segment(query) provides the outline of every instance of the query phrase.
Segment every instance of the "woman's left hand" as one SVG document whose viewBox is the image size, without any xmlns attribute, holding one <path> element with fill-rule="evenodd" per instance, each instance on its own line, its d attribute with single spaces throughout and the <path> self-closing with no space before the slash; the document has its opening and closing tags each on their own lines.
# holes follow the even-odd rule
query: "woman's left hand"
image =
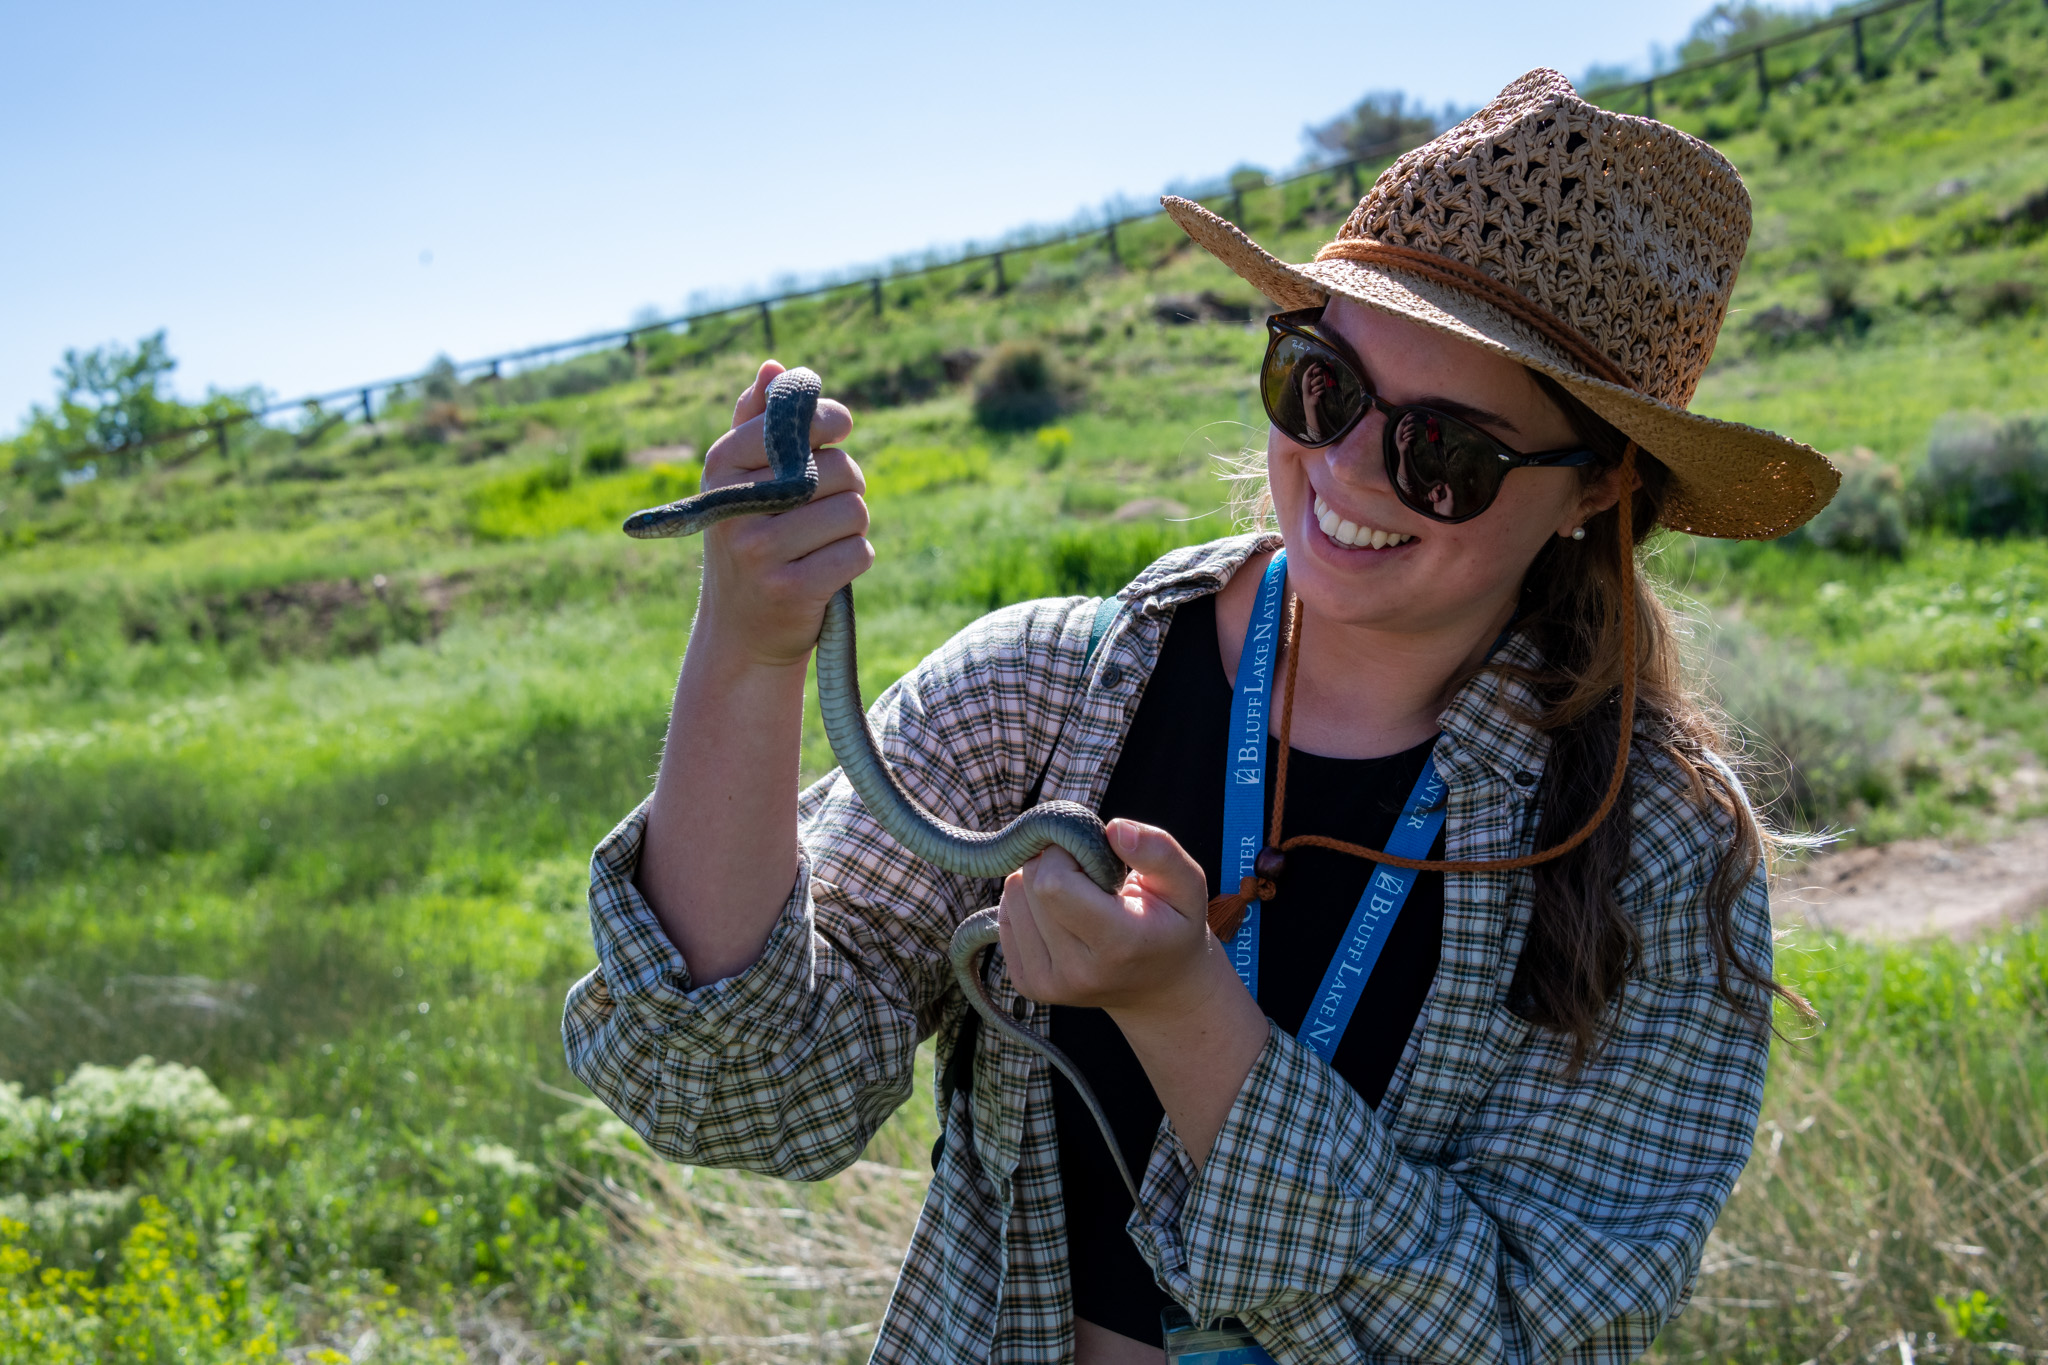
<svg viewBox="0 0 2048 1365">
<path fill-rule="evenodd" d="M 999 912 L 1002 945 L 1011 979 L 1025 996 L 1045 1003 L 1097 1007 L 1117 1013 L 1152 1014 L 1173 1010 L 1205 976 L 1204 961 L 1218 945 L 1206 927 L 1207 886 L 1203 871 L 1167 831 L 1120 818 L 1106 827 L 1112 846 L 1131 870 L 1118 894 L 1100 890 L 1062 849 L 1049 848 L 1006 879 Z"/>
<path fill-rule="evenodd" d="M 1208 885 L 1200 867 L 1165 830 L 1118 818 L 1106 827 L 1112 846 L 1132 870 L 1118 893 L 1104 893 L 1063 850 L 1048 849 L 1006 880 L 999 910 L 999 927 L 1007 971 L 1021 993 L 1039 1002 L 1104 1008 L 1113 1017 L 1142 1063 L 1190 1159 L 1201 1165 L 1270 1032 L 1264 1014 L 1239 979 L 1222 945 L 1207 928 Z"/>
</svg>

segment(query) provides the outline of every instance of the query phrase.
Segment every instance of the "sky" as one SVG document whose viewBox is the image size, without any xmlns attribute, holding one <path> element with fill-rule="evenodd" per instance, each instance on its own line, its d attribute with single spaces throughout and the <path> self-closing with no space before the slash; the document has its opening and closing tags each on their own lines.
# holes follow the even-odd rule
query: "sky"
<svg viewBox="0 0 2048 1365">
<path fill-rule="evenodd" d="M 1065 219 L 1119 197 L 1150 201 L 1169 183 L 1211 179 L 1244 162 L 1282 170 L 1300 160 L 1305 126 L 1344 111 L 1369 89 L 1402 89 L 1430 105 L 1476 106 L 1523 70 L 1549 64 L 1576 78 L 1597 62 L 1647 66 L 1653 45 L 1675 46 L 1705 0 L 1434 0 L 1430 4 L 1300 5 L 1039 0 L 1035 5 L 522 3 L 160 4 L 14 1 L 0 6 L 0 50 L 11 54 L 0 95 L 0 436 L 51 394 L 61 353 L 167 329 L 181 396 L 258 384 L 279 399 L 417 372 L 440 353 L 460 359 L 624 325 L 648 307 L 672 316 L 694 295 L 736 296 L 776 282 Z"/>
</svg>

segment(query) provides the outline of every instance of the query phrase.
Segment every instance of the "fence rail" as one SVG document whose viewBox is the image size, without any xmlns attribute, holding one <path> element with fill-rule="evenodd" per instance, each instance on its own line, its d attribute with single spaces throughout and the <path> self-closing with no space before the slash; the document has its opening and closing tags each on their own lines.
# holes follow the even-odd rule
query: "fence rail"
<svg viewBox="0 0 2048 1365">
<path fill-rule="evenodd" d="M 1859 77 L 1868 78 L 1872 65 L 1866 57 L 1865 23 L 1903 9 L 1919 9 L 1876 65 L 1885 66 L 1901 51 L 1923 22 L 1931 19 L 1937 42 L 1947 43 L 1948 0 L 1879 0 L 1869 4 L 1841 10 L 1803 28 L 1741 46 L 1634 81 L 1615 82 L 1587 90 L 1587 98 L 1616 95 L 1636 88 L 1642 92 L 1644 115 L 1655 118 L 1657 84 L 1747 61 L 1753 65 L 1760 100 L 1767 106 L 1771 91 L 1813 76 L 1845 39 L 1853 43 L 1855 70 Z M 1843 36 L 1796 74 L 1772 79 L 1767 58 L 1771 52 L 1840 29 Z M 1993 0 L 1967 26 L 1976 29 L 2007 7 L 2011 0 Z"/>
<path fill-rule="evenodd" d="M 1154 209 L 1045 234 L 1023 232 L 992 248 L 971 249 L 945 259 L 853 276 L 657 320 L 451 363 L 455 378 L 501 378 L 506 367 L 616 347 L 639 348 L 647 339 L 734 315 L 755 314 L 767 346 L 774 347 L 774 310 L 778 305 L 840 292 L 866 293 L 874 315 L 883 315 L 886 285 L 942 272 L 985 266 L 992 272 L 998 294 L 1009 288 L 1005 258 L 1100 238 L 1112 263 L 1123 265 L 1117 232 L 1158 219 L 1164 210 Z M 1809 26 L 1635 80 L 1607 84 L 1586 90 L 1588 99 L 1608 98 L 1640 89 L 1644 115 L 1655 117 L 1658 85 L 1745 62 L 1753 66 L 1759 103 L 1768 108 L 1771 92 L 1812 77 L 1847 42 L 1853 45 L 1855 73 L 1862 79 L 1889 64 L 1929 18 L 1938 42 L 1946 44 L 1950 0 L 1876 0 L 1872 3 L 1836 12 Z M 436 370 L 423 371 L 259 406 L 167 431 L 116 447 L 88 446 L 62 454 L 63 461 L 126 456 L 154 446 L 210 434 L 225 456 L 231 428 L 291 411 L 320 412 L 336 404 L 359 409 L 364 423 L 375 420 L 376 398 L 418 385 Z M 1265 181 L 1260 189 L 1280 189 L 1310 181 L 1347 182 L 1352 201 L 1361 196 L 1361 170 L 1408 149 L 1410 142 L 1396 141 L 1362 149 L 1348 160 Z M 1840 36 L 1794 75 L 1772 77 L 1769 54 L 1839 29 Z M 1918 9 L 1875 64 L 1866 57 L 1866 24 L 1905 9 Z M 1232 221 L 1245 221 L 1244 187 L 1211 187 L 1192 197 L 1202 201 L 1228 201 Z M 1991 0 L 1966 27 L 1978 29 L 2016 0 Z"/>
</svg>

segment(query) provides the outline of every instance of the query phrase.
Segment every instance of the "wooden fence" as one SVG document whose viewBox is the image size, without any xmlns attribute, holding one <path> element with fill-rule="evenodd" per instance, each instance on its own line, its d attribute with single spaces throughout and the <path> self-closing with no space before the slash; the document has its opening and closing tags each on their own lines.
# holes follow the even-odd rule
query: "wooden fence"
<svg viewBox="0 0 2048 1365">
<path fill-rule="evenodd" d="M 1596 87 L 1585 94 L 1616 109 L 1630 95 L 1639 95 L 1641 113 L 1655 117 L 1661 86 L 1667 104 L 1718 104 L 1743 95 L 1752 81 L 1759 105 L 1768 109 L 1771 95 L 1823 73 L 1846 46 L 1854 74 L 1862 80 L 1884 75 L 1906 45 L 1925 28 L 1944 47 L 1953 21 L 1951 0 L 1879 0 L 1839 11 L 1812 25 L 1634 81 Z M 1099 239 L 1112 264 L 1123 266 L 1125 251 L 1118 234 L 1160 217 L 1156 209 L 1050 233 L 1021 233 L 992 248 L 972 249 L 942 260 L 804 287 L 683 315 L 453 363 L 454 378 L 497 378 L 513 367 L 619 347 L 636 352 L 654 336 L 726 318 L 753 316 L 769 349 L 775 347 L 775 308 L 790 302 L 838 293 L 864 298 L 876 317 L 883 315 L 888 283 L 948 271 L 983 267 L 997 294 L 1010 288 L 1009 264 L 1024 254 Z M 378 395 L 390 396 L 420 385 L 432 370 L 270 404 L 199 424 L 175 429 L 114 449 L 87 448 L 65 453 L 65 461 L 129 455 L 148 447 L 208 435 L 226 455 L 230 427 L 285 413 L 356 409 L 365 423 L 374 420 Z M 1267 181 L 1253 189 L 1280 189 L 1306 182 L 1321 182 L 1319 193 L 1344 185 L 1353 202 L 1363 193 L 1365 170 L 1408 149 L 1404 141 L 1365 149 L 1350 160 Z M 1237 222 L 1245 221 L 1245 187 L 1212 186 L 1196 197 Z M 1976 30 L 2007 9 L 2034 0 L 1981 0 L 1962 27 Z"/>
</svg>

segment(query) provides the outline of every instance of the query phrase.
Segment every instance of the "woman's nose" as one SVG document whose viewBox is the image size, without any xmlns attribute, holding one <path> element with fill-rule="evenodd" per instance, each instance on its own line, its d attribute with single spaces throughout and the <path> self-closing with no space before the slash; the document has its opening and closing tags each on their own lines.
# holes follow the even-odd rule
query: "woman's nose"
<svg viewBox="0 0 2048 1365">
<path fill-rule="evenodd" d="M 1332 474 L 1342 483 L 1361 490 L 1390 491 L 1383 458 L 1384 440 L 1387 417 L 1376 406 L 1336 445 L 1325 448 L 1325 457 Z"/>
</svg>

